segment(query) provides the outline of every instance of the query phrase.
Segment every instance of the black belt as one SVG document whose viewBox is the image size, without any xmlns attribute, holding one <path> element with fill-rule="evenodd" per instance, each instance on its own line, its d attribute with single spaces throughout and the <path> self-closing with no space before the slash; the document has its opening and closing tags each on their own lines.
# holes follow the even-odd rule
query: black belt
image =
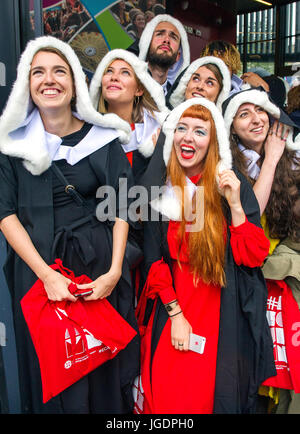
<svg viewBox="0 0 300 434">
<path fill-rule="evenodd" d="M 62 262 L 65 256 L 69 240 L 74 240 L 73 246 L 77 254 L 85 265 L 89 264 L 96 259 L 96 254 L 95 250 L 93 246 L 85 235 L 81 231 L 75 230 L 83 225 L 88 222 L 92 222 L 93 216 L 87 216 L 67 226 L 62 226 L 58 228 L 55 234 L 54 240 L 52 248 L 52 257 L 56 257 L 58 245 L 60 244 L 60 250 L 59 255 Z"/>
<path fill-rule="evenodd" d="M 88 210 L 89 214 L 73 223 L 71 225 L 59 227 L 56 231 L 52 249 L 52 255 L 55 256 L 58 243 L 61 243 L 62 247 L 61 258 L 63 260 L 67 247 L 67 243 L 72 239 L 76 240 L 74 247 L 78 255 L 86 266 L 97 257 L 95 251 L 89 240 L 79 231 L 74 230 L 88 222 L 92 223 L 95 215 L 95 210 L 92 210 L 91 208 L 85 200 L 76 190 L 74 186 L 70 184 L 63 174 L 53 161 L 52 163 L 51 169 L 64 186 L 65 193 L 71 196 L 78 206 L 81 206 Z"/>
</svg>

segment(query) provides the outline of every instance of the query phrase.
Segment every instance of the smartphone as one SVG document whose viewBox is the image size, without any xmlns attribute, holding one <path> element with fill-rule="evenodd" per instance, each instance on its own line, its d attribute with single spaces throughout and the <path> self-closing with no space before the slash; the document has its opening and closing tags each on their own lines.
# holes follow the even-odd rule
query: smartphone
<svg viewBox="0 0 300 434">
<path fill-rule="evenodd" d="M 93 293 L 93 290 L 91 289 L 81 289 L 83 290 L 78 290 L 74 293 L 72 294 L 76 297 L 80 297 L 89 295 Z"/>
<path fill-rule="evenodd" d="M 190 333 L 189 348 L 191 350 L 200 354 L 203 354 L 206 341 L 206 338 L 192 333 Z"/>
</svg>

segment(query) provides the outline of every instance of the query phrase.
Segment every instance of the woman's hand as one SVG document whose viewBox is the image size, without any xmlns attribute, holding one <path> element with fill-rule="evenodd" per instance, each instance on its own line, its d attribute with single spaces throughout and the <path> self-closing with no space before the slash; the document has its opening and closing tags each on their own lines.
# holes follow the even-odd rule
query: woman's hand
<svg viewBox="0 0 300 434">
<path fill-rule="evenodd" d="M 276 120 L 271 128 L 270 126 L 269 132 L 264 145 L 265 155 L 264 162 L 265 162 L 276 167 L 284 151 L 287 138 L 289 133 L 288 128 L 283 135 L 283 131 L 284 125 Z"/>
<path fill-rule="evenodd" d="M 225 170 L 219 174 L 219 188 L 224 195 L 230 207 L 237 207 L 241 206 L 240 197 L 240 181 L 232 170 Z"/>
<path fill-rule="evenodd" d="M 244 211 L 241 204 L 240 195 L 240 181 L 232 170 L 225 170 L 219 174 L 219 188 L 224 195 L 230 207 L 231 212 L 232 216 L 232 223 L 234 226 L 238 226 L 243 223 L 244 223 L 246 219 Z"/>
<path fill-rule="evenodd" d="M 240 77 L 242 79 L 244 83 L 248 83 L 250 86 L 255 87 L 259 87 L 259 86 L 263 87 L 266 92 L 269 92 L 269 86 L 267 82 L 257 74 L 253 72 L 250 71 L 245 73 Z"/>
<path fill-rule="evenodd" d="M 110 271 L 100 276 L 92 282 L 88 284 L 77 285 L 78 289 L 92 289 L 93 293 L 87 296 L 84 296 L 83 299 L 87 301 L 91 301 L 106 298 L 110 295 L 117 284 L 121 276 L 121 273 L 114 272 Z"/>
<path fill-rule="evenodd" d="M 88 284 L 77 285 L 79 289 L 92 289 L 93 291 L 92 295 L 83 296 L 84 300 L 89 301 L 101 299 L 108 297 L 110 295 L 117 284 L 122 274 L 122 267 L 126 244 L 129 226 L 127 222 L 117 217 L 113 229 L 113 242 L 112 261 L 111 266 L 108 272 L 101 275 L 96 279 L 92 282 Z"/>
<path fill-rule="evenodd" d="M 172 317 L 170 317 L 171 321 L 171 342 L 175 349 L 182 351 L 189 351 L 189 337 L 192 332 L 192 327 L 184 316 L 182 312 Z"/>
<path fill-rule="evenodd" d="M 260 209 L 260 214 L 262 215 L 267 205 L 271 192 L 277 165 L 284 151 L 287 137 L 288 137 L 289 132 L 288 128 L 283 134 L 283 125 L 276 120 L 270 128 L 264 144 L 265 157 L 262 163 L 260 173 L 253 187 L 254 192 L 258 201 Z"/>
<path fill-rule="evenodd" d="M 58 272 L 49 268 L 49 270 L 45 276 L 42 280 L 43 280 L 44 287 L 48 296 L 49 300 L 54 301 L 63 301 L 68 300 L 74 302 L 77 300 L 71 293 L 68 288 L 68 287 L 71 282 L 71 280 L 67 278 Z"/>
<path fill-rule="evenodd" d="M 161 130 L 159 127 L 156 132 L 152 135 L 152 141 L 155 148 L 157 141 L 157 140 L 159 136 Z"/>
</svg>

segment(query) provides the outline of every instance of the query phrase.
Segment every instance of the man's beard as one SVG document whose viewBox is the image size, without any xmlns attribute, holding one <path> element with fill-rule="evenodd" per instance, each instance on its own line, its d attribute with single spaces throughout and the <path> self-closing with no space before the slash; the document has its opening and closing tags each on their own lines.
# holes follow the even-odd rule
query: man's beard
<svg viewBox="0 0 300 434">
<path fill-rule="evenodd" d="M 170 68 L 176 61 L 177 56 L 177 52 L 172 54 L 171 56 L 166 53 L 164 53 L 158 54 L 157 52 L 150 49 L 148 53 L 147 60 L 148 61 L 150 65 L 154 65 L 159 67 L 164 70 L 166 70 Z"/>
</svg>

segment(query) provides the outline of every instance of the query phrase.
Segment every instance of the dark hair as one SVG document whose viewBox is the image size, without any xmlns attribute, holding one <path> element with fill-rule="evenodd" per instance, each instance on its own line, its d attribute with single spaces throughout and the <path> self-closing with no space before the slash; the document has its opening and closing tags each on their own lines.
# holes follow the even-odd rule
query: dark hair
<svg viewBox="0 0 300 434">
<path fill-rule="evenodd" d="M 276 167 L 275 173 L 269 198 L 265 211 L 266 218 L 270 236 L 281 240 L 288 237 L 294 241 L 300 242 L 300 158 L 297 156 L 296 151 L 290 151 L 286 147 Z M 244 155 L 239 149 L 238 144 L 239 139 L 237 135 L 231 133 L 230 138 L 230 142 L 233 160 L 235 166 L 253 185 L 256 181 L 249 177 L 247 170 L 247 160 Z M 263 162 L 264 156 L 264 150 L 261 157 Z"/>
<path fill-rule="evenodd" d="M 289 91 L 287 95 L 287 106 L 286 110 L 288 114 L 292 113 L 293 111 L 300 110 L 300 85 L 297 86 L 293 87 L 289 90 Z"/>
<path fill-rule="evenodd" d="M 300 158 L 296 156 L 296 152 L 285 149 L 284 152 L 277 165 L 270 195 L 265 211 L 270 237 L 282 239 L 288 237 L 294 241 L 300 242 L 300 195 L 298 189 L 300 185 Z"/>
</svg>

